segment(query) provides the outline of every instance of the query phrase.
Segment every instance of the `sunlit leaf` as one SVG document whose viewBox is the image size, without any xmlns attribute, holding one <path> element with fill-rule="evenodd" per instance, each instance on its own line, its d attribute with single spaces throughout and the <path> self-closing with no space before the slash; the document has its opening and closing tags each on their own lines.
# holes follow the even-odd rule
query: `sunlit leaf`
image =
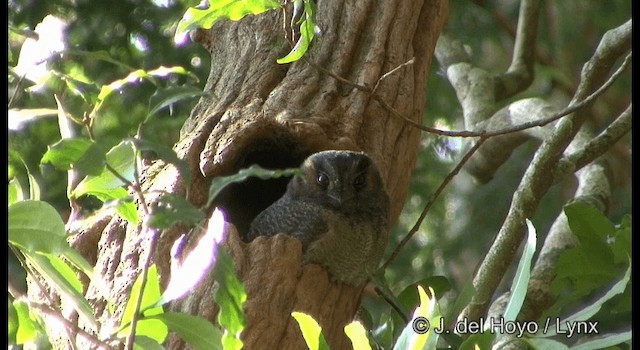
<svg viewBox="0 0 640 350">
<path fill-rule="evenodd" d="M 183 313 L 167 312 L 160 315 L 148 317 L 163 321 L 171 331 L 175 332 L 192 347 L 196 350 L 213 350 L 222 349 L 222 345 L 221 340 L 222 336 L 222 332 L 207 320 L 201 317 Z"/>
<path fill-rule="evenodd" d="M 299 60 L 307 51 L 311 42 L 313 39 L 316 31 L 315 16 L 315 4 L 313 0 L 297 0 L 304 2 L 304 7 L 303 20 L 300 25 L 300 37 L 290 52 L 284 57 L 277 60 L 277 63 L 284 64 Z"/>
<path fill-rule="evenodd" d="M 222 343 L 225 349 L 240 349 L 243 345 L 240 335 L 244 328 L 246 323 L 244 312 L 244 307 L 247 297 L 244 287 L 236 274 L 233 260 L 224 249 L 218 249 L 215 263 L 212 274 L 215 280 L 219 285 L 214 294 L 214 299 L 220 307 L 220 311 L 218 314 L 218 322 L 223 329 Z"/>
<path fill-rule="evenodd" d="M 417 350 L 420 349 L 435 349 L 439 336 L 433 329 L 440 326 L 441 322 L 441 317 L 434 293 L 430 288 L 431 298 L 420 285 L 417 287 L 420 298 L 420 303 L 414 312 L 410 322 L 405 327 L 402 331 L 394 347 L 394 350 L 407 349 Z"/>
<path fill-rule="evenodd" d="M 178 24 L 176 32 L 176 37 L 182 36 L 189 31 L 198 28 L 210 29 L 214 23 L 221 19 L 238 20 L 250 14 L 256 15 L 272 9 L 277 9 L 281 7 L 280 1 L 274 0 L 218 0 L 216 1 L 209 1 L 209 7 L 205 9 L 191 8 L 187 9 L 183 17 Z"/>
<path fill-rule="evenodd" d="M 371 350 L 366 330 L 362 324 L 357 321 L 353 321 L 344 328 L 345 333 L 351 341 L 354 350 Z"/>
<path fill-rule="evenodd" d="M 511 295 L 508 303 L 505 309 L 503 319 L 507 322 L 515 321 L 525 299 L 527 293 L 527 289 L 530 278 L 532 260 L 536 249 L 537 234 L 535 228 L 529 219 L 526 219 L 526 222 L 528 231 L 527 238 L 523 252 L 516 271 L 516 274 L 512 283 L 511 290 Z"/>
<path fill-rule="evenodd" d="M 82 180 L 72 192 L 71 196 L 75 198 L 85 194 L 90 194 L 95 196 L 104 201 L 110 199 L 117 199 L 124 198 L 129 193 L 121 187 L 125 185 L 122 180 L 115 175 L 109 170 L 105 168 L 98 176 L 89 176 Z M 111 149 L 106 155 L 106 163 L 112 167 L 119 175 L 129 181 L 133 181 L 133 173 L 135 157 L 132 145 L 124 141 Z"/>
<path fill-rule="evenodd" d="M 19 182 L 16 178 L 14 178 L 9 181 L 8 188 L 8 205 L 24 200 L 24 196 L 22 188 Z"/>
<path fill-rule="evenodd" d="M 11 305 L 14 309 L 17 320 L 17 327 L 15 336 L 16 344 L 20 345 L 30 341 L 34 339 L 38 334 L 40 328 L 36 322 L 30 318 L 28 303 L 25 300 L 17 299 Z"/>
<path fill-rule="evenodd" d="M 43 156 L 41 160 L 41 164 L 50 164 L 61 170 L 68 170 L 72 168 L 76 168 L 82 173 L 88 175 L 96 175 L 100 174 L 104 167 L 105 157 L 105 152 L 94 142 L 87 138 L 70 138 L 61 140 L 49 147 L 47 151 Z"/>
<path fill-rule="evenodd" d="M 65 300 L 71 304 L 74 308 L 84 319 L 95 327 L 97 323 L 92 309 L 88 302 L 82 293 L 82 285 L 78 278 L 65 262 L 56 256 L 48 255 L 43 255 L 25 252 L 25 256 L 27 260 L 36 270 L 40 274 L 52 284 Z"/>
<path fill-rule="evenodd" d="M 120 325 L 121 329 L 118 333 L 121 337 L 125 337 L 129 332 L 136 309 L 136 305 L 139 298 L 142 298 L 139 311 L 143 316 L 147 317 L 160 315 L 164 312 L 162 306 L 156 306 L 161 296 L 159 278 L 156 265 L 154 264 L 147 269 L 147 279 L 143 290 L 143 274 L 139 274 L 131 290 L 123 315 Z M 168 333 L 168 329 L 164 323 L 155 319 L 148 319 L 140 318 L 136 326 L 136 335 L 143 335 L 151 338 L 160 343 L 164 341 Z"/>
<path fill-rule="evenodd" d="M 62 254 L 65 250 L 69 248 L 66 238 L 66 234 L 64 224 L 59 214 L 50 204 L 40 201 L 27 200 L 15 203 L 9 206 L 8 218 L 9 236 L 9 242 L 18 246 L 26 252 L 41 253 L 56 255 Z"/>
<path fill-rule="evenodd" d="M 320 326 L 317 322 L 313 317 L 307 314 L 300 312 L 292 312 L 291 314 L 297 322 L 299 326 L 301 331 L 309 350 L 330 350 L 329 346 L 322 334 L 322 330 Z"/>
</svg>

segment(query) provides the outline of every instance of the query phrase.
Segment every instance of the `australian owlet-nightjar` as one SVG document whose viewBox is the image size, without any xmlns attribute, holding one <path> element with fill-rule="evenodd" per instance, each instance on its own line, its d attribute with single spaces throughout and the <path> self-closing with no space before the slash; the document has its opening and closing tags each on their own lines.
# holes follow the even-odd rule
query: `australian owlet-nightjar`
<svg viewBox="0 0 640 350">
<path fill-rule="evenodd" d="M 389 228 L 389 200 L 377 166 L 369 156 L 362 152 L 342 151 L 324 151 L 310 155 L 301 165 L 301 174 L 291 179 L 283 196 L 263 211 L 252 222 L 247 237 L 250 241 L 258 236 L 271 236 L 281 233 L 293 236 L 302 242 L 304 262 L 322 264 L 337 281 L 353 285 L 360 285 L 375 271 L 382 257 L 387 244 Z"/>
</svg>

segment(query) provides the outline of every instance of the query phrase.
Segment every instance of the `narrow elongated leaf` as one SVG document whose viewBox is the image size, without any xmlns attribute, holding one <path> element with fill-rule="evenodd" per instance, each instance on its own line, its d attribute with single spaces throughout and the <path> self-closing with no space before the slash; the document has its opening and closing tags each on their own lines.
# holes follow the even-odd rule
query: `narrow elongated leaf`
<svg viewBox="0 0 640 350">
<path fill-rule="evenodd" d="M 162 109 L 170 105 L 180 101 L 206 95 L 203 91 L 193 86 L 174 86 L 169 88 L 159 89 L 152 95 L 149 101 L 149 109 L 148 118 Z"/>
<path fill-rule="evenodd" d="M 218 322 L 223 329 L 222 343 L 225 349 L 241 349 L 243 344 L 240 339 L 240 335 L 244 328 L 246 323 L 244 312 L 244 307 L 247 297 L 245 289 L 241 282 L 237 277 L 234 265 L 233 260 L 223 249 L 217 249 L 217 254 L 215 264 L 212 272 L 215 280 L 220 284 L 214 295 L 214 299 L 220 307 L 220 311 L 218 314 Z"/>
<path fill-rule="evenodd" d="M 94 316 L 94 312 L 82 293 L 81 283 L 73 271 L 58 257 L 49 255 L 44 256 L 39 254 L 25 252 L 25 256 L 30 264 L 46 279 L 50 282 L 67 302 L 71 303 L 81 316 L 92 325 L 96 328 L 97 322 Z"/>
<path fill-rule="evenodd" d="M 50 204 L 40 201 L 27 200 L 13 204 L 9 208 L 8 218 L 9 224 L 9 242 L 18 246 L 26 252 L 51 254 L 58 255 L 62 253 L 69 247 L 66 241 L 66 236 L 64 224 L 58 213 Z"/>
<path fill-rule="evenodd" d="M 300 170 L 296 168 L 277 170 L 271 170 L 265 169 L 257 165 L 253 165 L 247 168 L 242 169 L 237 173 L 229 176 L 217 177 L 212 180 L 209 192 L 209 199 L 207 205 L 208 207 L 219 193 L 228 185 L 232 183 L 242 182 L 243 181 L 250 177 L 257 177 L 261 179 L 265 179 L 276 178 L 284 176 L 292 176 L 300 174 Z"/>
<path fill-rule="evenodd" d="M 515 321 L 525 299 L 530 278 L 531 264 L 536 248 L 536 244 L 537 236 L 535 228 L 529 219 L 526 219 L 527 228 L 528 228 L 527 240 L 520 260 L 518 266 L 516 274 L 512 283 L 510 299 L 505 309 L 504 316 L 505 322 Z"/>
<path fill-rule="evenodd" d="M 422 287 L 417 287 L 420 298 L 420 304 L 414 312 L 411 320 L 402 331 L 394 347 L 394 350 L 409 349 L 413 350 L 424 349 L 435 349 L 439 335 L 434 330 L 435 327 L 439 327 L 441 322 L 441 317 L 434 293 L 430 288 L 431 297 L 430 298 Z"/>
<path fill-rule="evenodd" d="M 70 195 L 75 198 L 85 194 L 90 194 L 95 196 L 104 201 L 110 199 L 118 199 L 126 197 L 129 193 L 121 187 L 125 184 L 120 179 L 109 170 L 105 168 L 98 176 L 89 176 L 81 181 Z M 111 149 L 106 155 L 106 162 L 121 176 L 129 181 L 133 181 L 133 173 L 135 157 L 132 146 L 128 142 L 124 141 Z"/>
<path fill-rule="evenodd" d="M 550 337 L 555 335 L 558 328 L 566 331 L 566 327 L 562 326 L 566 324 L 574 324 L 578 322 L 585 321 L 589 319 L 596 314 L 600 310 L 604 303 L 611 299 L 615 296 L 624 292 L 630 280 L 631 272 L 631 264 L 629 261 L 629 266 L 627 269 L 623 278 L 613 285 L 606 294 L 588 306 L 573 314 L 563 319 L 562 325 L 552 325 L 547 333 L 540 336 L 545 337 Z"/>
<path fill-rule="evenodd" d="M 627 332 L 608 334 L 590 339 L 570 348 L 572 350 L 583 350 L 602 349 L 626 342 L 631 341 L 632 337 L 632 331 L 627 331 Z"/>
<path fill-rule="evenodd" d="M 309 350 L 326 350 L 330 349 L 328 344 L 322 334 L 322 330 L 320 326 L 315 319 L 311 316 L 307 314 L 300 312 L 292 312 L 291 316 L 292 315 L 297 322 L 300 328 L 304 338 Z"/>
<path fill-rule="evenodd" d="M 215 350 L 222 349 L 222 345 L 221 340 L 222 336 L 222 332 L 207 320 L 201 317 L 183 313 L 167 312 L 162 314 L 149 317 L 163 321 L 171 331 L 175 332 L 192 347 L 196 350 Z"/>
<path fill-rule="evenodd" d="M 161 306 L 156 306 L 161 294 L 156 264 L 152 264 L 147 271 L 147 280 L 144 286 L 144 293 L 141 295 L 143 289 L 142 282 L 142 274 L 139 274 L 132 287 L 120 324 L 121 330 L 118 334 L 126 335 L 135 312 L 136 304 L 138 299 L 142 298 L 139 311 L 144 313 L 147 316 L 153 316 L 164 313 Z"/>
<path fill-rule="evenodd" d="M 300 37 L 290 52 L 284 57 L 277 60 L 277 63 L 284 64 L 299 60 L 308 50 L 310 44 L 314 37 L 316 29 L 315 18 L 315 5 L 313 0 L 297 0 L 304 2 L 304 7 L 303 20 L 300 25 Z"/>
</svg>

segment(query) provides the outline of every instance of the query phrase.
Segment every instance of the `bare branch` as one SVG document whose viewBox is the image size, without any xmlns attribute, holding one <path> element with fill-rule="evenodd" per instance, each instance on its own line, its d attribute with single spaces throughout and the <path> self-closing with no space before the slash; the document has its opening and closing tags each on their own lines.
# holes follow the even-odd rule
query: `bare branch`
<svg viewBox="0 0 640 350">
<path fill-rule="evenodd" d="M 469 159 L 487 139 L 482 136 L 463 157 L 456 166 L 445 178 L 429 199 L 419 218 L 413 227 L 396 247 L 387 261 L 383 264 L 382 268 L 385 269 L 389 264 L 393 262 L 401 250 L 419 229 L 428 212 L 436 200 L 455 175 L 457 175 L 462 168 Z"/>
<path fill-rule="evenodd" d="M 566 118 L 561 120 L 556 126 L 553 134 L 540 146 L 515 193 L 507 216 L 494 242 L 478 270 L 473 282 L 476 292 L 467 308 L 463 312 L 459 317 L 467 317 L 472 320 L 477 320 L 485 314 L 491 299 L 496 289 L 512 262 L 524 235 L 524 227 L 525 219 L 533 216 L 542 197 L 553 183 L 553 177 L 549 175 L 555 168 L 560 156 L 564 150 L 573 139 L 588 114 L 581 110 Z M 605 34 L 592 58 L 583 66 L 580 85 L 572 101 L 581 101 L 591 94 L 603 83 L 607 74 L 619 57 L 629 50 L 631 43 L 631 25 L 630 21 L 617 28 L 610 30 Z"/>
<path fill-rule="evenodd" d="M 501 76 L 494 78 L 496 100 L 500 100 L 508 98 L 524 90 L 532 83 L 534 76 L 534 71 L 536 40 L 539 19 L 540 5 L 540 0 L 522 0 L 520 7 L 519 17 L 513 55 L 511 64 L 507 71 Z"/>
</svg>

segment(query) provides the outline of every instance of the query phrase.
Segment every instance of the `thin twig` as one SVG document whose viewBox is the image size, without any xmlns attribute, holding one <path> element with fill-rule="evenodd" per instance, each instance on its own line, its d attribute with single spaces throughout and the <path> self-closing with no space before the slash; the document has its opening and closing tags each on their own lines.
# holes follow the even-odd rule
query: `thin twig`
<svg viewBox="0 0 640 350">
<path fill-rule="evenodd" d="M 629 53 L 619 68 L 610 76 L 609 80 L 593 93 L 581 101 L 572 104 L 568 106 L 563 110 L 554 114 L 550 117 L 513 126 L 497 130 L 491 131 L 482 130 L 478 131 L 468 131 L 464 130 L 460 131 L 444 130 L 429 127 L 416 122 L 405 116 L 390 105 L 378 94 L 373 94 L 373 90 L 365 86 L 357 84 L 330 71 L 306 58 L 305 59 L 310 65 L 344 84 L 365 92 L 372 94 L 372 98 L 380 104 L 395 117 L 416 128 L 429 133 L 442 136 L 457 137 L 490 137 L 513 133 L 536 127 L 541 127 L 549 124 L 578 110 L 591 103 L 611 86 L 616 79 L 622 74 L 631 61 L 631 53 Z"/>
<path fill-rule="evenodd" d="M 412 57 L 411 59 L 404 63 L 398 66 L 386 73 L 378 79 L 374 87 L 371 92 L 371 96 L 375 94 L 381 82 L 402 68 L 406 67 L 406 66 L 414 64 L 415 60 L 415 57 Z"/>
<path fill-rule="evenodd" d="M 481 137 L 467 153 L 463 157 L 456 166 L 445 178 L 436 190 L 431 196 L 428 201 L 420 216 L 413 227 L 395 248 L 391 255 L 384 264 L 382 268 L 386 269 L 391 262 L 393 262 L 399 253 L 405 245 L 419 229 L 427 214 L 436 200 L 455 175 L 457 175 L 462 168 L 471 157 L 488 138 L 489 137 Z"/>
</svg>

